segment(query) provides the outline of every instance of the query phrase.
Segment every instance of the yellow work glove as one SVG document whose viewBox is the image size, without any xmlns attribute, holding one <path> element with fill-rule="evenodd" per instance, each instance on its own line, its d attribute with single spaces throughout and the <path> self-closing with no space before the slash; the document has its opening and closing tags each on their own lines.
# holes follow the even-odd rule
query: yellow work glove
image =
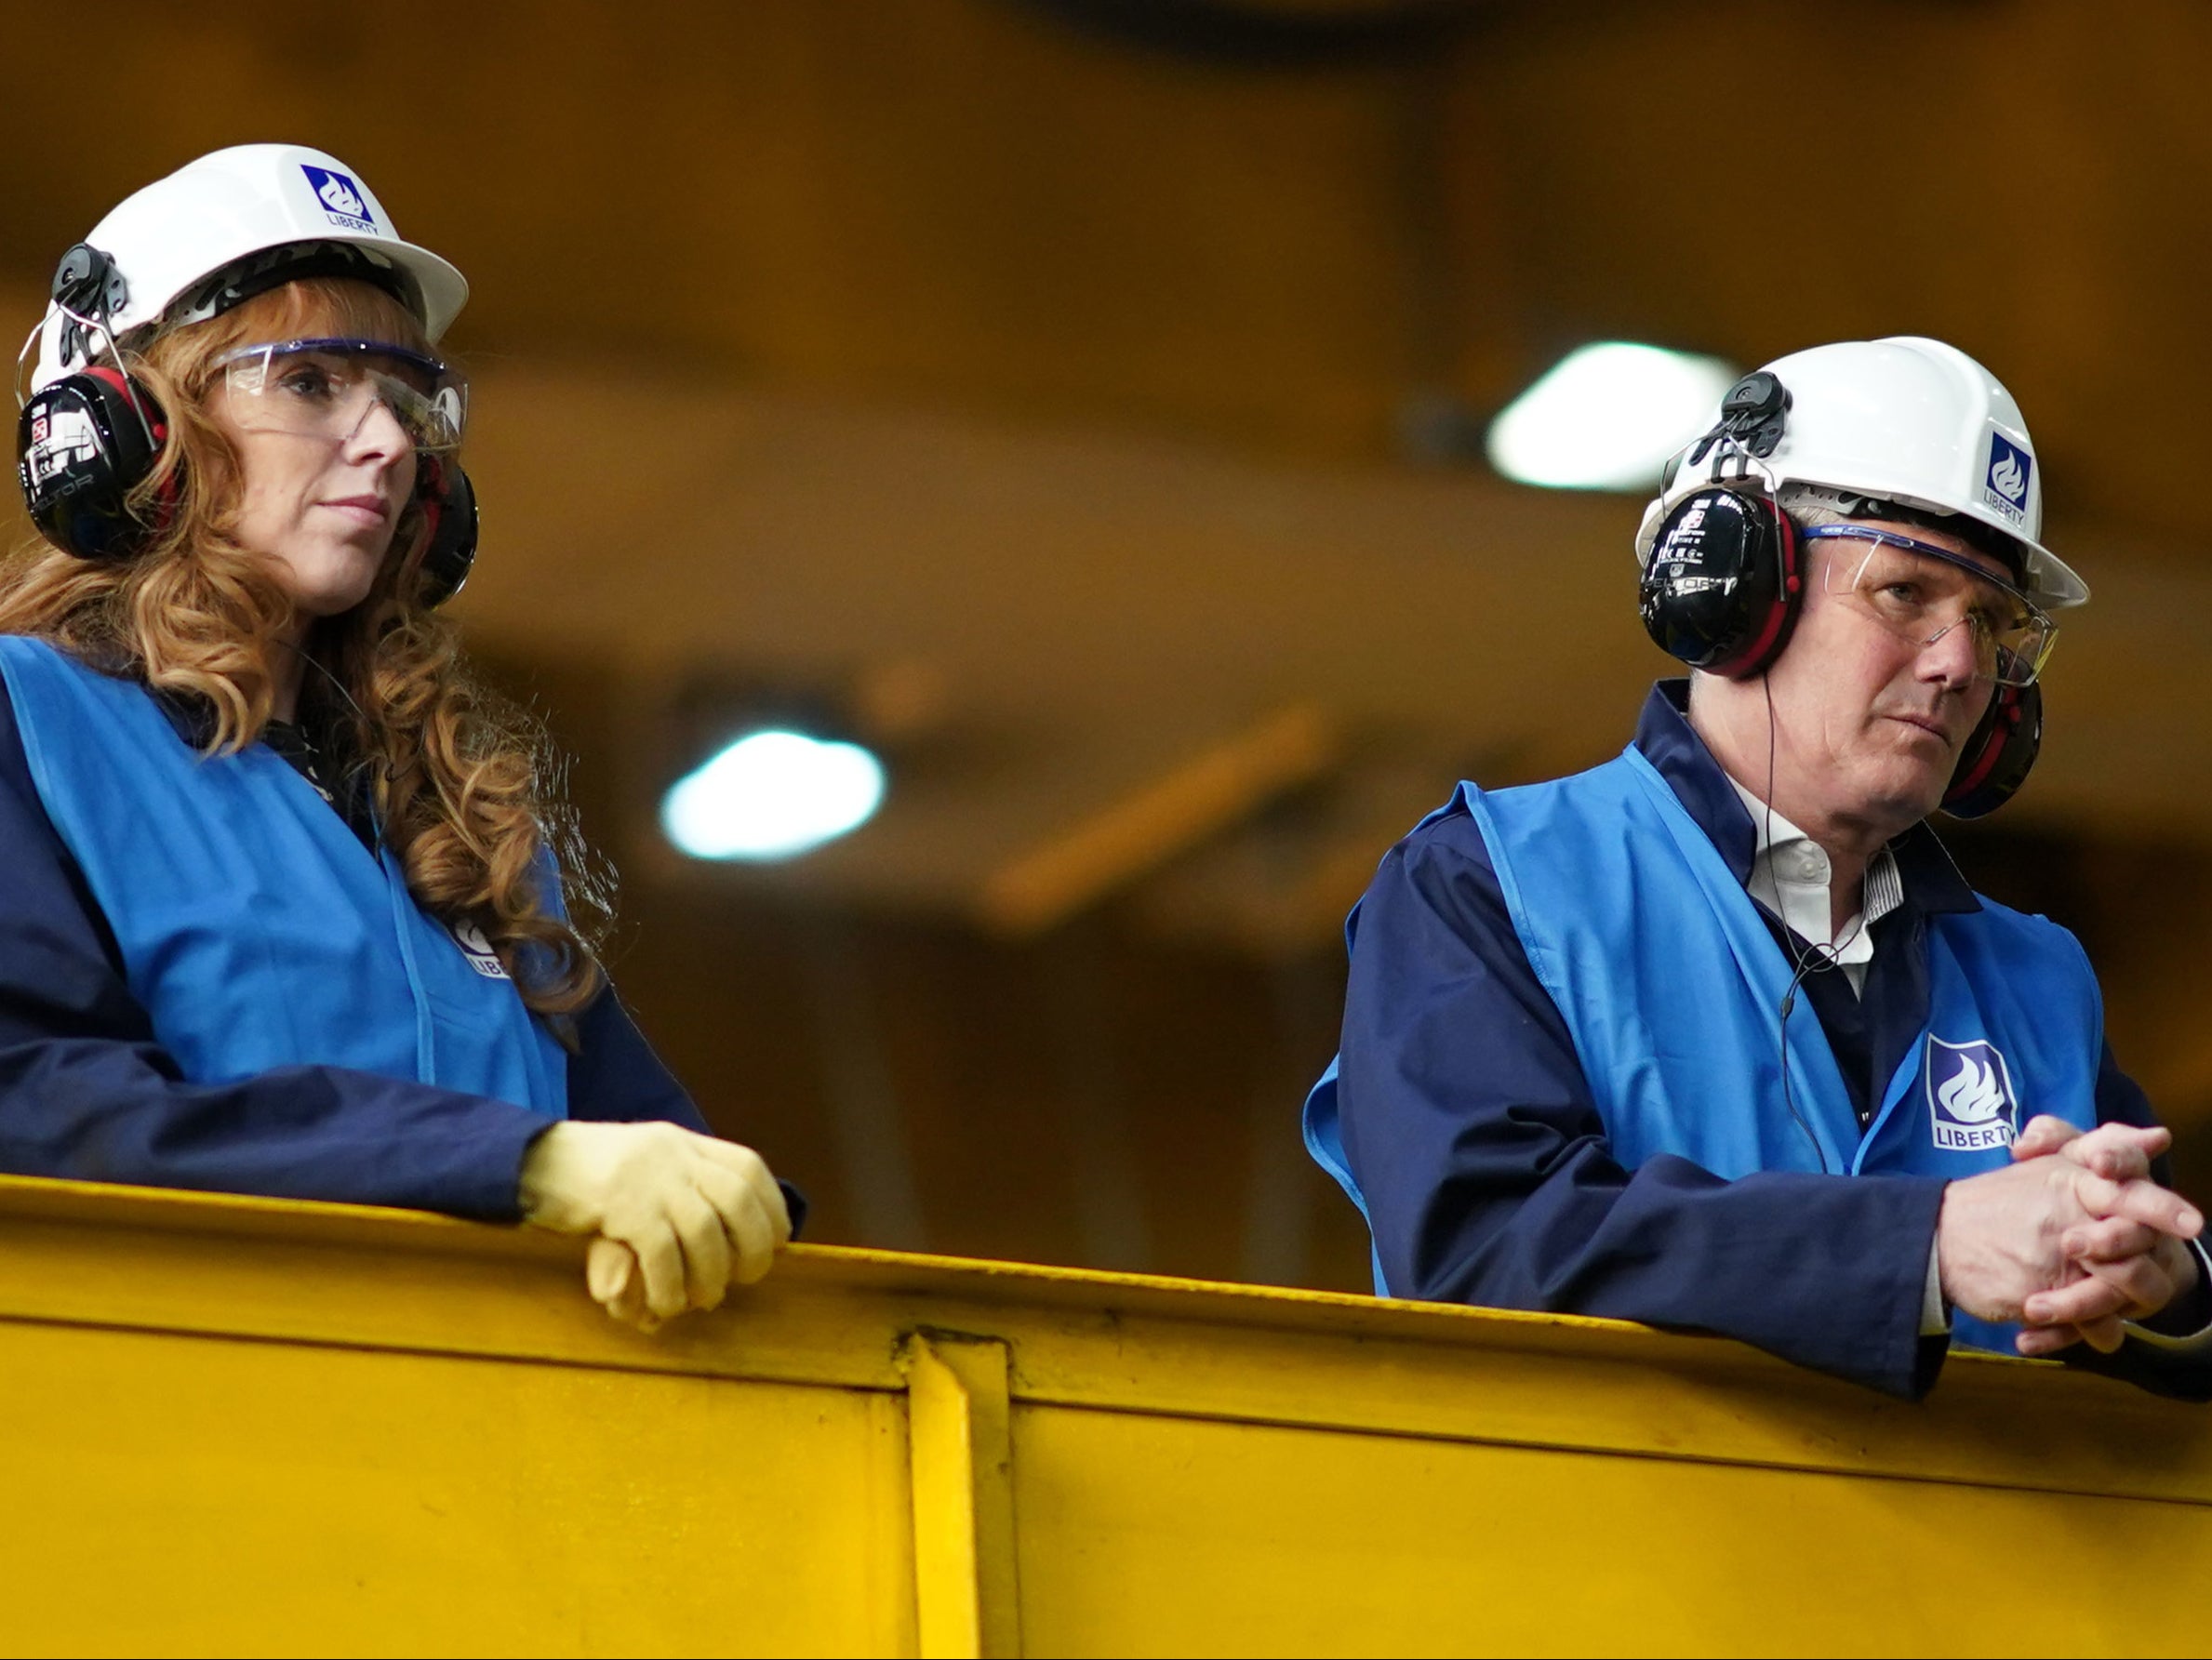
<svg viewBox="0 0 2212 1660">
<path fill-rule="evenodd" d="M 784 1198 L 763 1159 L 748 1148 L 665 1123 L 563 1121 L 536 1138 L 522 1165 L 518 1193 L 525 1221 L 557 1232 L 594 1235 L 587 1258 L 587 1283 L 593 1296 L 613 1316 L 649 1332 L 678 1313 L 718 1307 L 729 1284 L 753 1282 L 769 1271 L 776 1249 L 790 1239 L 791 1228 Z"/>
</svg>

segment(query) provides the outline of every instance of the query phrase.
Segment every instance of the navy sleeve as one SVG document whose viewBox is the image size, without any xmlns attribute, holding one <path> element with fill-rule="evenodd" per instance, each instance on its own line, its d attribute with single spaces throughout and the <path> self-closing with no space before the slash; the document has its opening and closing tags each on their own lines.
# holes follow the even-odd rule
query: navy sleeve
<svg viewBox="0 0 2212 1660">
<path fill-rule="evenodd" d="M 577 1021 L 577 1046 L 568 1062 L 568 1110 L 572 1119 L 630 1122 L 663 1119 L 703 1135 L 713 1133 L 699 1109 L 646 1042 L 611 985 L 606 986 Z"/>
<path fill-rule="evenodd" d="M 686 1093 L 651 1048 L 610 983 L 578 1019 L 578 1043 L 568 1066 L 569 1114 L 574 1119 L 609 1121 L 665 1120 L 707 1135 L 714 1133 Z M 779 1181 L 796 1238 L 804 1227 L 809 1203 L 802 1190 L 788 1181 Z"/>
<path fill-rule="evenodd" d="M 550 1121 L 519 1106 L 344 1068 L 286 1068 L 220 1086 L 186 1083 L 127 988 L 111 931 L 38 799 L 5 688 L 0 686 L 0 1170 L 14 1174 L 400 1206 L 505 1221 L 516 1217 L 518 1172 L 526 1148 Z"/>
<path fill-rule="evenodd" d="M 1390 853 L 1357 911 L 1343 1029 L 1339 1100 L 1346 1154 L 1367 1202 L 1385 1281 L 1394 1294 L 1434 1300 L 1611 1317 L 1735 1336 L 1787 1359 L 1909 1398 L 1926 1392 L 1939 1367 L 1944 1345 L 1918 1335 L 1926 1274 L 1943 1185 L 1939 1179 L 1760 1173 L 1729 1182 L 1680 1157 L 1658 1156 L 1632 1172 L 1616 1163 L 1565 1020 L 1530 969 L 1477 826 L 1461 811 L 1435 819 Z"/>
<path fill-rule="evenodd" d="M 2159 1121 L 2143 1090 L 2120 1069 L 2108 1040 L 2102 1049 L 2095 1094 L 2096 1119 L 2099 1124 L 2118 1122 L 2144 1128 L 2159 1127 Z M 2152 1175 L 2160 1184 L 2171 1188 L 2173 1184 L 2170 1158 L 2163 1157 L 2153 1162 Z"/>
</svg>

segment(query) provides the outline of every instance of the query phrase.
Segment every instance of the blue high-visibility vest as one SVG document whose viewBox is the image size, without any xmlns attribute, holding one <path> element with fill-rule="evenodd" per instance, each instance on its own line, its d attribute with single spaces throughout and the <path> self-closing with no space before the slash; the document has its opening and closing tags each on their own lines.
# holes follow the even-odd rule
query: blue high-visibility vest
<svg viewBox="0 0 2212 1660">
<path fill-rule="evenodd" d="M 1930 1014 L 1862 1132 L 1821 1025 L 1801 994 L 1792 1019 L 1781 1019 L 1793 969 L 1741 883 L 1657 770 L 1632 747 L 1614 761 L 1573 777 L 1491 793 L 1463 783 L 1458 795 L 1480 828 L 1517 935 L 1536 976 L 1561 1011 L 1617 1161 L 1632 1170 L 1657 1154 L 1677 1154 L 1728 1180 L 1766 1170 L 1963 1177 L 2006 1164 L 2014 1135 L 2032 1115 L 2053 1114 L 2085 1130 L 2096 1126 L 2095 1088 L 2103 1040 L 2101 995 L 2084 951 L 2065 929 L 1983 899 L 1980 910 L 1927 918 Z M 1340 1145 L 1333 1064 L 1306 1103 L 1308 1149 L 1366 1210 Z M 2016 1329 L 1956 1316 L 1953 1343 L 2011 1353 Z"/>
<path fill-rule="evenodd" d="M 33 778 L 50 822 L 76 861 L 121 950 L 127 987 L 151 1016 L 154 1035 L 190 1082 L 222 1082 L 279 1068 L 320 1065 L 353 1069 L 502 1099 L 556 1117 L 566 1116 L 566 1056 L 478 936 L 462 940 L 415 904 L 396 858 L 380 845 L 372 854 L 293 766 L 265 746 L 205 759 L 182 740 L 143 684 L 98 673 L 43 640 L 0 635 L 0 661 Z"/>
</svg>

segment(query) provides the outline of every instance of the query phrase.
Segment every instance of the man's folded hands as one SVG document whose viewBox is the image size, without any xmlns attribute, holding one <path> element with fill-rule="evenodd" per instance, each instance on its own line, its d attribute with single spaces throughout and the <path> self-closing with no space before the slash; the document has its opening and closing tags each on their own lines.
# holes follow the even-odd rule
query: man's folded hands
<svg viewBox="0 0 2212 1660">
<path fill-rule="evenodd" d="M 2124 1321 L 2147 1320 L 2198 1286 L 2199 1259 L 2189 1244 L 2204 1228 L 2200 1211 L 2151 1178 L 2151 1162 L 2171 1145 L 2168 1131 L 2110 1122 L 2085 1134 L 2053 1117 L 2032 1120 L 2015 1143 L 2011 1166 L 1948 1184 L 1939 1222 L 1938 1253 L 1943 1295 L 1951 1304 L 1983 1321 L 2024 1324 L 2016 1345 L 2023 1355 L 2049 1356 L 2081 1340 L 2108 1354 L 2125 1341 Z"/>
</svg>

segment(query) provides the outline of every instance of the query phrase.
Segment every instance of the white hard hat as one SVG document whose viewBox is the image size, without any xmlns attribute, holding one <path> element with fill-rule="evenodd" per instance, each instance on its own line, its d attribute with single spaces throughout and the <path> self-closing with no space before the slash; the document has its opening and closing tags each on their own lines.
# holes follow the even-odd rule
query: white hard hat
<svg viewBox="0 0 2212 1660">
<path fill-rule="evenodd" d="M 132 194 L 104 217 L 81 245 L 101 256 L 80 279 L 114 337 L 161 321 L 174 324 L 203 320 L 285 275 L 284 250 L 325 249 L 329 262 L 355 262 L 361 274 L 388 284 L 417 314 L 433 341 L 444 333 L 467 299 L 467 282 L 449 261 L 399 238 L 380 201 L 337 158 L 314 149 L 286 144 L 253 144 L 213 152 Z M 41 335 L 33 390 L 84 365 L 88 351 L 84 332 L 50 307 Z M 57 280 L 57 299 L 73 262 L 85 273 L 84 258 L 73 248 Z"/>
<path fill-rule="evenodd" d="M 2030 597 L 2049 607 L 2081 604 L 2089 590 L 2074 572 L 2042 545 L 2043 481 L 2019 406 L 2005 387 L 1976 360 L 1948 344 L 1926 338 L 1898 337 L 1820 346 L 1787 355 L 1764 366 L 1789 394 L 1777 437 L 1768 427 L 1743 445 L 1724 440 L 1704 452 L 1694 444 L 1670 463 L 1661 494 L 1647 509 L 1636 541 L 1639 559 L 1647 555 L 1658 525 L 1677 502 L 1714 478 L 1744 470 L 1771 485 L 1808 484 L 1940 515 L 1959 515 L 2007 538 L 2021 555 L 2023 585 Z"/>
</svg>

